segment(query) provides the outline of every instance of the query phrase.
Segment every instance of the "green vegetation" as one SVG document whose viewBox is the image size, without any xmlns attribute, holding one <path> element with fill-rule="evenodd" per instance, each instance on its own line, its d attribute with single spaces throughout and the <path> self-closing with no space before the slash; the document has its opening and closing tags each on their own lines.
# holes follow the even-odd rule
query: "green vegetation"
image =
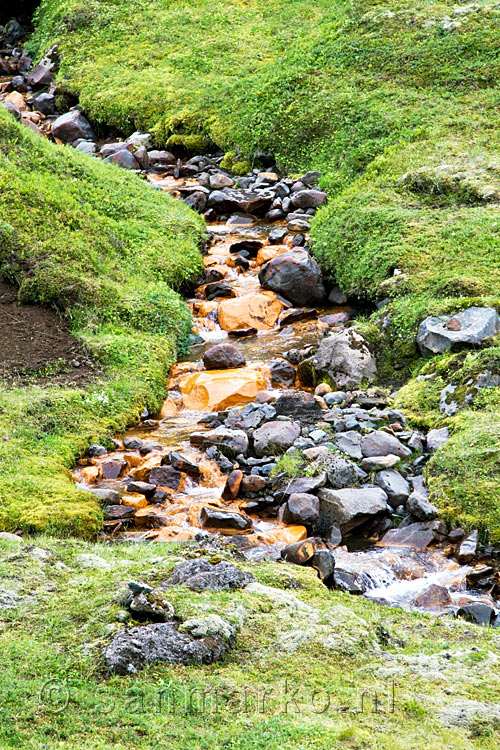
<svg viewBox="0 0 500 750">
<path fill-rule="evenodd" d="M 219 663 L 209 666 L 178 667 L 158 664 L 129 677 L 107 676 L 100 653 L 123 623 L 118 599 L 126 592 L 128 579 L 154 583 L 164 581 L 180 557 L 205 554 L 193 545 L 97 545 L 38 537 L 29 545 L 0 539 L 1 613 L 0 648 L 5 657 L 0 682 L 1 748 L 101 750 L 162 747 L 219 750 L 355 748 L 394 750 L 497 748 L 497 720 L 493 708 L 500 700 L 495 664 L 498 659 L 498 632 L 449 618 L 439 618 L 382 607 L 364 599 L 326 590 L 311 568 L 265 563 L 244 565 L 268 591 L 193 592 L 179 586 L 168 590 L 167 596 L 180 620 L 215 612 L 237 628 L 236 647 Z M 469 700 L 485 704 L 486 713 L 458 713 L 459 705 L 470 706 Z M 100 559 L 83 568 L 80 555 L 98 555 Z"/>
<path fill-rule="evenodd" d="M 176 291 L 201 268 L 197 247 L 203 234 L 203 222 L 183 205 L 157 192 L 126 171 L 99 163 L 67 147 L 56 147 L 15 122 L 4 110 L 0 110 L 0 277 L 19 284 L 19 300 L 59 308 L 72 322 L 74 332 L 84 343 L 104 372 L 88 389 L 40 385 L 0 388 L 0 529 L 44 530 L 62 534 L 95 534 L 101 523 L 101 511 L 88 494 L 76 490 L 67 470 L 92 441 L 102 440 L 136 420 L 146 404 L 155 410 L 164 395 L 166 374 L 191 329 L 189 311 Z"/>
</svg>

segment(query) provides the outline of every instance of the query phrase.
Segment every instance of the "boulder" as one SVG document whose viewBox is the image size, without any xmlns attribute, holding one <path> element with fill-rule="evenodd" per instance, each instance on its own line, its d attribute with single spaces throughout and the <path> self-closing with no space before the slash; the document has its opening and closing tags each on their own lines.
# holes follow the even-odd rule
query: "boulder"
<svg viewBox="0 0 500 750">
<path fill-rule="evenodd" d="M 65 143 L 71 143 L 79 138 L 96 141 L 96 137 L 89 122 L 78 109 L 74 109 L 57 118 L 52 125 L 51 133 L 53 137 Z"/>
<path fill-rule="evenodd" d="M 246 455 L 248 450 L 248 438 L 245 432 L 241 430 L 232 430 L 221 426 L 208 432 L 192 433 L 190 437 L 190 443 L 198 447 L 205 448 L 209 446 L 216 446 L 226 456 L 233 458 L 240 454 Z"/>
<path fill-rule="evenodd" d="M 294 441 L 299 437 L 301 430 L 300 424 L 296 422 L 286 421 L 271 421 L 260 427 L 254 431 L 253 438 L 254 448 L 255 454 L 259 457 L 267 455 L 280 455 L 293 445 Z"/>
<path fill-rule="evenodd" d="M 200 516 L 200 525 L 205 528 L 224 529 L 222 530 L 232 529 L 240 531 L 246 530 L 252 527 L 252 519 L 245 515 L 236 512 L 220 510 L 216 508 L 206 506 L 201 509 Z"/>
<path fill-rule="evenodd" d="M 291 198 L 292 207 L 305 209 L 318 207 L 327 201 L 327 193 L 313 189 L 311 190 L 303 190 L 296 192 L 294 192 Z"/>
<path fill-rule="evenodd" d="M 242 405 L 254 400 L 258 392 L 265 389 L 266 385 L 265 378 L 259 371 L 248 368 L 241 367 L 234 369 L 194 372 L 187 375 L 179 380 L 179 387 L 183 397 L 184 407 L 197 411 L 210 410 L 223 410 L 233 406 Z"/>
<path fill-rule="evenodd" d="M 208 370 L 220 370 L 236 368 L 245 366 L 246 362 L 245 358 L 240 350 L 234 345 L 227 343 L 222 343 L 212 347 L 205 352 L 202 357 L 204 366 Z"/>
<path fill-rule="evenodd" d="M 332 553 L 327 549 L 317 549 L 310 562 L 311 565 L 318 573 L 319 578 L 327 585 L 333 583 L 332 578 L 335 567 L 335 559 Z"/>
<path fill-rule="evenodd" d="M 370 433 L 362 438 L 360 447 L 363 457 L 380 456 L 395 455 L 401 458 L 409 457 L 412 451 L 405 446 L 394 436 L 388 433 L 376 430 Z"/>
<path fill-rule="evenodd" d="M 410 494 L 410 486 L 408 482 L 399 472 L 391 470 L 382 470 L 377 473 L 375 477 L 375 484 L 383 489 L 387 495 L 390 505 L 394 508 L 405 504 Z M 417 516 L 421 520 L 428 520 L 428 519 Z"/>
<path fill-rule="evenodd" d="M 380 487 L 362 487 L 364 488 L 345 489 L 337 490 L 322 488 L 318 491 L 320 502 L 320 518 L 322 522 L 329 525 L 334 524 L 338 526 L 343 534 L 360 525 L 371 518 L 384 514 L 389 514 L 391 509 L 387 502 L 387 495 Z"/>
<path fill-rule="evenodd" d="M 288 499 L 280 508 L 279 515 L 279 519 L 286 524 L 292 524 L 296 523 L 304 525 L 309 525 L 315 523 L 319 516 L 319 501 L 317 497 L 308 493 L 293 493 Z"/>
<path fill-rule="evenodd" d="M 263 288 L 271 290 L 282 295 L 297 305 L 313 305 L 321 302 L 326 297 L 320 267 L 305 250 L 295 250 L 297 251 L 282 254 L 274 258 L 263 266 L 259 273 L 259 280 Z"/>
<path fill-rule="evenodd" d="M 171 575 L 163 585 L 167 588 L 176 585 L 184 585 L 193 590 L 198 591 L 208 590 L 213 591 L 233 590 L 243 588 L 256 579 L 252 574 L 242 570 L 231 564 L 224 561 L 213 563 L 206 559 L 201 559 L 186 560 L 178 564 L 174 569 Z"/>
<path fill-rule="evenodd" d="M 480 602 L 473 602 L 465 605 L 459 608 L 456 613 L 456 617 L 465 619 L 465 620 L 482 626 L 493 625 L 496 619 L 496 614 L 494 608 L 487 604 Z"/>
<path fill-rule="evenodd" d="M 311 537 L 301 541 L 287 545 L 281 550 L 281 558 L 286 561 L 298 565 L 305 565 L 312 559 L 316 551 L 324 546 L 322 540 L 316 537 Z"/>
<path fill-rule="evenodd" d="M 284 305 L 273 294 L 255 292 L 238 297 L 221 301 L 219 308 L 219 323 L 222 329 L 229 332 L 241 329 L 251 328 L 257 331 L 272 329 L 276 324 Z"/>
<path fill-rule="evenodd" d="M 429 453 L 433 453 L 447 443 L 450 437 L 448 427 L 444 427 L 442 428 L 430 430 L 427 434 L 427 450 Z"/>
<path fill-rule="evenodd" d="M 493 336 L 500 331 L 500 317 L 493 308 L 479 307 L 471 307 L 453 316 L 429 316 L 420 324 L 417 335 L 417 344 L 424 357 L 442 353 L 458 345 L 479 345 L 483 340 Z"/>
<path fill-rule="evenodd" d="M 342 456 L 333 454 L 329 458 L 325 468 L 327 472 L 328 483 L 332 488 L 339 489 L 345 488 L 357 484 L 365 475 L 358 467 L 358 466 L 348 459 Z"/>
<path fill-rule="evenodd" d="M 472 561 L 477 554 L 478 546 L 478 531 L 476 529 L 462 541 L 458 550 L 457 558 L 459 563 L 466 564 Z"/>
<path fill-rule="evenodd" d="M 209 637 L 205 638 L 195 638 L 187 633 L 180 633 L 174 623 L 167 622 L 122 629 L 113 639 L 109 645 L 104 651 L 104 658 L 107 669 L 111 672 L 123 675 L 131 674 L 150 664 L 161 662 L 186 665 L 195 664 L 209 664 L 221 658 L 227 651 L 227 644 L 220 638 Z"/>
<path fill-rule="evenodd" d="M 353 388 L 357 386 L 364 380 L 371 380 L 377 373 L 375 360 L 370 352 L 365 340 L 353 327 L 334 331 L 322 340 L 315 354 L 312 358 L 311 363 L 317 380 L 327 377 L 339 388 Z"/>
<path fill-rule="evenodd" d="M 296 376 L 295 369 L 286 359 L 274 359 L 267 363 L 270 373 L 272 386 L 294 386 Z"/>
</svg>

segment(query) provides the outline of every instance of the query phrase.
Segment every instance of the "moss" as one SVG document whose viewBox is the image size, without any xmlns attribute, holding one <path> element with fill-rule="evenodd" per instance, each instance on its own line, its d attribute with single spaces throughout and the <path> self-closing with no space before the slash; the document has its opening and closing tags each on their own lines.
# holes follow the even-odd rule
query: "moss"
<svg viewBox="0 0 500 750">
<path fill-rule="evenodd" d="M 251 170 L 252 167 L 249 161 L 234 152 L 226 152 L 220 164 L 221 168 L 226 169 L 237 175 L 242 176 L 248 174 Z"/>
<path fill-rule="evenodd" d="M 200 271 L 201 259 L 198 249 L 204 230 L 201 219 L 181 204 L 152 190 L 135 176 L 103 164 L 69 148 L 56 147 L 15 122 L 8 113 L 0 109 L 0 205 L 1 213 L 0 276 L 19 285 L 19 301 L 51 306 L 66 314 L 76 336 L 80 337 L 104 373 L 89 389 L 50 386 L 0 387 L 0 529 L 49 530 L 54 533 L 90 535 L 100 529 L 102 514 L 91 495 L 78 491 L 66 471 L 91 442 L 102 440 L 137 420 L 145 405 L 155 411 L 164 397 L 167 370 L 188 338 L 191 322 L 189 310 L 176 290 Z"/>
<path fill-rule="evenodd" d="M 188 134 L 173 134 L 166 140 L 166 147 L 174 151 L 178 151 L 192 155 L 204 154 L 208 153 L 212 150 L 214 145 L 208 137 L 202 135 Z"/>
</svg>

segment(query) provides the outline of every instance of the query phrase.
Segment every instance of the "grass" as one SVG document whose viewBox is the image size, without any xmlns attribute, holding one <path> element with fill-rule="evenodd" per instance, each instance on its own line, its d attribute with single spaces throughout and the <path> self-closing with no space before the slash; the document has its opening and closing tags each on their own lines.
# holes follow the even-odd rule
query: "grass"
<svg viewBox="0 0 500 750">
<path fill-rule="evenodd" d="M 79 541 L 37 537 L 29 545 L 0 540 L 0 569 L 3 590 L 20 596 L 15 606 L 1 608 L 0 647 L 5 656 L 0 683 L 0 743 L 3 748 L 107 750 L 133 747 L 142 750 L 157 746 L 225 750 L 325 748 L 415 749 L 425 747 L 490 750 L 496 747 L 495 724 L 482 717 L 472 720 L 470 726 L 447 726 L 439 714 L 464 699 L 498 705 L 500 696 L 493 665 L 499 657 L 497 632 L 448 618 L 438 618 L 380 606 L 366 600 L 325 589 L 311 569 L 272 563 L 245 564 L 260 583 L 292 596 L 311 609 L 300 611 L 275 602 L 268 594 L 243 591 L 193 593 L 181 587 L 169 590 L 168 596 L 180 620 L 214 611 L 237 627 L 237 646 L 221 663 L 199 667 L 155 665 L 131 677 L 107 677 L 100 654 L 121 624 L 118 600 L 131 579 L 154 583 L 164 580 L 181 556 L 205 554 L 193 545 L 97 545 Z M 78 554 L 96 554 L 108 564 L 105 569 L 80 568 Z M 218 711 L 212 696 L 219 695 Z"/>
<path fill-rule="evenodd" d="M 41 385 L 0 387 L 0 528 L 5 530 L 46 531 L 61 534 L 94 534 L 102 522 L 100 509 L 87 493 L 77 491 L 67 471 L 92 441 L 107 439 L 136 420 L 146 404 L 154 411 L 164 398 L 166 373 L 187 339 L 191 324 L 188 309 L 175 289 L 180 289 L 201 268 L 198 246 L 203 235 L 202 221 L 182 204 L 160 194 L 129 173 L 95 161 L 67 147 L 56 147 L 18 124 L 4 111 L 0 110 L 0 277 L 18 284 L 21 302 L 38 303 L 58 309 L 71 321 L 73 333 L 82 340 L 104 373 L 87 389 Z"/>
</svg>

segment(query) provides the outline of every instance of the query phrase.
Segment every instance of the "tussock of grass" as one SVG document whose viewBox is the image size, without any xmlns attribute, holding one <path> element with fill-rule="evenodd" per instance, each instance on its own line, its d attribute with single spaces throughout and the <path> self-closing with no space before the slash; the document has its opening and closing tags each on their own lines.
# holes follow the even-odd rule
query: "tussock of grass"
<svg viewBox="0 0 500 750">
<path fill-rule="evenodd" d="M 8 113 L 0 109 L 0 276 L 19 285 L 19 300 L 56 307 L 72 320 L 74 333 L 83 340 L 106 374 L 87 390 L 56 387 L 0 388 L 0 529 L 43 530 L 61 534 L 93 534 L 101 524 L 101 511 L 88 494 L 77 491 L 66 470 L 93 440 L 102 440 L 136 420 L 146 404 L 153 409 L 161 403 L 168 368 L 176 358 L 177 347 L 183 347 L 190 329 L 190 312 L 176 291 L 200 269 L 198 246 L 204 229 L 201 220 L 180 203 L 161 195 L 132 175 L 108 165 L 101 164 L 67 147 L 56 147 L 15 122 Z"/>
</svg>

